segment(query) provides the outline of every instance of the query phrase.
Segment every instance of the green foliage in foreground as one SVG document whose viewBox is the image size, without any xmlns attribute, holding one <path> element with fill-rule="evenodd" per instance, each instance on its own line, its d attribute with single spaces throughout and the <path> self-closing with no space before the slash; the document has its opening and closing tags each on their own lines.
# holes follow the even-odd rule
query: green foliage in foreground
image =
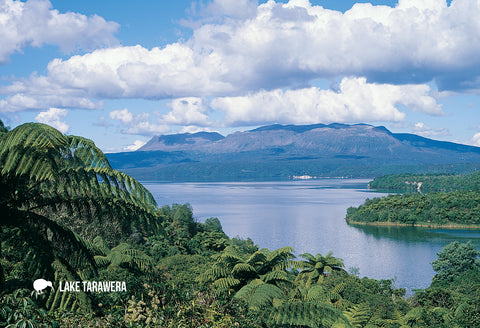
<svg viewBox="0 0 480 328">
<path fill-rule="evenodd" d="M 463 192 L 457 191 L 448 193 L 440 192 L 433 192 L 425 194 L 414 194 L 392 195 L 371 199 L 367 199 L 364 204 L 358 207 L 351 207 L 347 209 L 347 221 L 371 223 L 398 223 L 411 225 L 420 224 L 457 225 L 461 226 L 476 225 L 480 224 L 480 193 L 472 191 L 468 192 Z"/>
<path fill-rule="evenodd" d="M 246 328 L 325 327 L 403 328 L 408 327 L 480 327 L 480 267 L 477 259 L 479 254 L 473 245 L 454 243 L 444 248 L 432 265 L 437 272 L 430 287 L 417 292 L 411 299 L 404 299 L 405 290 L 395 288 L 392 280 L 374 280 L 349 274 L 344 270 L 343 261 L 328 254 L 303 254 L 296 260 L 293 248 L 285 247 L 276 250 L 258 249 L 251 240 L 231 239 L 224 234 L 219 219 L 212 218 L 203 223 L 196 222 L 190 205 L 176 205 L 155 208 L 152 196 L 136 181 L 111 169 L 101 153 L 90 141 L 75 137 L 67 137 L 44 125 L 27 125 L 9 132 L 0 126 L 0 158 L 2 162 L 0 198 L 1 214 L 0 246 L 1 287 L 0 292 L 0 327 L 184 327 L 199 328 L 242 327 Z M 60 281 L 88 280 L 100 281 L 126 281 L 127 291 L 109 293 L 73 292 L 60 292 Z M 32 280 L 47 277 L 53 281 L 53 287 L 38 295 L 32 289 Z"/>
<path fill-rule="evenodd" d="M 82 217 L 85 224 L 94 221 L 100 222 L 108 218 L 114 218 L 119 224 L 123 233 L 128 232 L 134 223 L 138 229 L 154 231 L 158 229 L 158 210 L 151 194 L 139 183 L 129 176 L 111 168 L 105 156 L 94 144 L 91 140 L 75 136 L 66 136 L 50 126 L 38 123 L 26 123 L 10 131 L 0 130 L 0 233 L 4 234 L 5 239 L 24 240 L 25 254 L 35 266 L 34 276 L 49 279 L 54 279 L 55 272 L 52 268 L 54 261 L 71 275 L 79 275 L 85 278 L 95 274 L 95 265 L 93 259 L 84 242 L 65 222 L 59 222 L 57 215 L 61 212 Z M 2 265 L 0 265 L 0 288 L 6 288 Z"/>
</svg>

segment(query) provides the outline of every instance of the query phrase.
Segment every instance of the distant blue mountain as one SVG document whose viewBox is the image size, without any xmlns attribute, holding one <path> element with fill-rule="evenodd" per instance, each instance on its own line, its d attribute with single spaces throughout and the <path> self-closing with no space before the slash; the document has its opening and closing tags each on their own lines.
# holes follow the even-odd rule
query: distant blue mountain
<svg viewBox="0 0 480 328">
<path fill-rule="evenodd" d="M 224 136 L 216 132 L 199 132 L 194 134 L 188 133 L 168 135 L 155 136 L 140 149 L 141 151 L 164 150 L 181 150 L 186 147 L 187 148 L 191 148 L 200 145 L 206 144 L 220 140 L 224 139 Z"/>
<path fill-rule="evenodd" d="M 331 176 L 370 177 L 388 173 L 424 173 L 433 172 L 444 173 L 469 172 L 480 167 L 480 148 L 472 146 L 434 140 L 411 134 L 393 133 L 381 126 L 377 127 L 366 124 L 357 124 L 353 125 L 334 123 L 327 125 L 323 124 L 305 125 L 283 125 L 277 124 L 261 127 L 248 131 L 236 132 L 225 137 L 215 132 L 203 132 L 156 136 L 136 152 L 108 154 L 108 158 L 114 167 L 127 172 L 140 179 L 159 180 L 228 180 L 251 179 L 283 179 L 288 177 L 305 175 L 326 177 Z"/>
</svg>

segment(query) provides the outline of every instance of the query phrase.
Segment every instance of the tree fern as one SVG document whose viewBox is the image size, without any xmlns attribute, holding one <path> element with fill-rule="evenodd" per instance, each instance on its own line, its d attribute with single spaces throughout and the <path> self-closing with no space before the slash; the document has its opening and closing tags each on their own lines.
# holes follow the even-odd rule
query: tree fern
<svg viewBox="0 0 480 328">
<path fill-rule="evenodd" d="M 151 258 L 143 252 L 133 248 L 128 243 L 122 243 L 118 245 L 110 250 L 107 248 L 101 237 L 96 237 L 95 241 L 98 249 L 102 252 L 105 252 L 105 255 L 96 255 L 94 258 L 98 267 L 105 267 L 109 270 L 114 270 L 120 267 L 125 267 L 134 270 L 138 270 L 144 272 L 150 272 L 153 268 L 153 262 Z"/>
<path fill-rule="evenodd" d="M 257 279 L 252 281 L 247 285 L 243 287 L 235 294 L 234 298 L 244 300 L 248 305 L 250 309 L 258 310 L 268 305 L 272 306 L 274 299 L 281 299 L 285 297 L 281 289 L 274 285 L 266 283 L 261 280 Z"/>
<path fill-rule="evenodd" d="M 343 314 L 353 328 L 361 328 L 365 326 L 372 316 L 372 312 L 368 303 L 362 303 L 357 305 L 353 306 L 347 310 L 343 311 Z M 345 327 L 345 322 L 340 320 L 335 323 L 331 328 L 341 328 Z"/>
<path fill-rule="evenodd" d="M 322 282 L 325 274 L 330 274 L 334 272 L 345 272 L 344 267 L 343 260 L 338 258 L 333 257 L 331 251 L 324 256 L 320 254 L 313 255 L 309 253 L 304 253 L 299 256 L 306 260 L 296 262 L 294 267 L 301 270 L 296 280 L 299 281 L 304 281 L 307 287 L 313 284 Z"/>
<path fill-rule="evenodd" d="M 29 253 L 38 255 L 38 267 L 48 268 L 53 260 L 66 264 L 67 269 L 85 273 L 88 267 L 95 271 L 95 263 L 89 250 L 79 236 L 68 229 L 68 220 L 61 224 L 53 219 L 54 214 L 66 210 L 70 213 L 77 213 L 89 220 L 102 220 L 107 217 L 119 220 L 126 228 L 136 224 L 141 229 L 153 231 L 159 228 L 158 210 L 153 196 L 137 181 L 125 174 L 112 169 L 105 155 L 96 147 L 92 141 L 81 137 L 64 135 L 57 130 L 47 125 L 38 123 L 27 123 L 7 132 L 2 129 L 0 136 L 0 227 L 17 228 L 25 235 L 32 234 Z M 54 278 L 51 269 L 36 269 L 32 278 L 37 278 L 39 273 L 49 275 L 41 278 Z M 0 288 L 4 283 L 3 271 L 0 266 Z"/>
</svg>

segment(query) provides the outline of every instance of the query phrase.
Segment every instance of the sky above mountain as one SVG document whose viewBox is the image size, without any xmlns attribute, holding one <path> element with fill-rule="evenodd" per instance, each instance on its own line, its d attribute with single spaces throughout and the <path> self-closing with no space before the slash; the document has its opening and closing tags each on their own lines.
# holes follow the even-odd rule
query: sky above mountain
<svg viewBox="0 0 480 328">
<path fill-rule="evenodd" d="M 89 137 L 106 152 L 134 150 L 156 135 L 184 132 L 217 131 L 223 134 L 269 124 L 366 123 L 385 126 L 393 132 L 409 132 L 436 139 L 470 144 L 480 146 L 480 19 L 480 0 L 423 0 L 375 1 L 368 3 L 334 0 L 253 1 L 249 0 L 205 0 L 201 1 L 35 0 L 22 1 L 0 0 L 0 117 L 10 128 L 29 121 L 48 123 L 65 133 Z"/>
</svg>

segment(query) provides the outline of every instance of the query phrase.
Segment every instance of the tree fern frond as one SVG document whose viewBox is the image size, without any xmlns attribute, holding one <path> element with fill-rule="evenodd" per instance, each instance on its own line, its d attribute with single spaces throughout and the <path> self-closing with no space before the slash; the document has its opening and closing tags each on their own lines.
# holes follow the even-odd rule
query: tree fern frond
<svg viewBox="0 0 480 328">
<path fill-rule="evenodd" d="M 95 261 L 98 267 L 106 267 L 110 264 L 110 260 L 105 256 L 101 256 L 95 255 L 97 256 L 94 256 Z"/>
<path fill-rule="evenodd" d="M 220 258 L 224 263 L 232 265 L 232 268 L 236 263 L 240 262 L 244 262 L 244 257 L 242 253 L 238 247 L 237 246 L 229 245 L 222 252 L 220 256 Z"/>
<path fill-rule="evenodd" d="M 301 326 L 314 327 L 332 326 L 336 322 L 340 321 L 344 323 L 344 327 L 352 327 L 348 320 L 341 312 L 330 306 L 314 302 L 286 302 L 274 309 L 268 314 L 266 314 L 268 323 L 279 325 Z"/>
<path fill-rule="evenodd" d="M 334 287 L 335 288 L 331 291 L 338 294 L 340 294 L 346 289 L 347 285 L 347 284 L 343 282 L 341 283 Z"/>
<path fill-rule="evenodd" d="M 213 285 L 222 289 L 226 289 L 233 288 L 240 284 L 240 280 L 232 277 L 227 277 L 223 278 L 220 278 L 214 281 Z"/>
<path fill-rule="evenodd" d="M 262 249 L 262 250 L 267 257 L 266 261 L 268 262 L 277 263 L 283 262 L 283 261 L 295 258 L 294 253 L 294 251 L 292 247 L 286 246 L 288 247 L 283 247 L 273 251 L 269 251 L 268 249 Z"/>
<path fill-rule="evenodd" d="M 324 301 L 325 299 L 325 291 L 322 285 L 314 285 L 308 289 L 306 296 L 306 300 L 311 301 Z"/>
<path fill-rule="evenodd" d="M 285 282 L 289 282 L 288 279 L 287 273 L 285 271 L 275 270 L 273 271 L 267 272 L 266 274 L 261 276 L 262 281 L 267 282 L 265 283 L 270 283 L 274 284 L 279 281 Z"/>
<path fill-rule="evenodd" d="M 92 250 L 96 251 L 96 254 L 103 255 L 105 255 L 110 251 L 106 244 L 104 240 L 101 236 L 98 236 L 94 238 L 91 244 Z"/>
<path fill-rule="evenodd" d="M 254 267 L 247 263 L 237 263 L 233 268 L 231 272 L 234 276 L 245 275 L 249 276 L 248 275 L 252 276 L 252 275 L 256 276 L 256 271 Z"/>
<path fill-rule="evenodd" d="M 212 282 L 220 278 L 224 278 L 228 276 L 229 272 L 222 263 L 215 263 L 212 267 L 204 272 L 199 276 L 197 277 L 196 281 L 203 282 Z"/>
<path fill-rule="evenodd" d="M 261 263 L 263 263 L 267 260 L 266 256 L 263 252 L 259 251 L 255 251 L 245 262 L 253 266 L 257 265 L 261 265 Z"/>
<path fill-rule="evenodd" d="M 344 315 L 348 320 L 352 326 L 352 327 L 357 328 L 362 328 L 370 319 L 372 313 L 371 312 L 370 306 L 366 303 L 363 303 L 356 305 L 343 312 Z M 337 328 L 337 326 L 334 326 L 334 328 Z M 338 326 L 341 327 L 343 326 Z"/>
<path fill-rule="evenodd" d="M 275 298 L 279 299 L 284 298 L 284 295 L 280 288 L 270 284 L 257 282 L 255 283 L 249 284 L 243 287 L 235 294 L 234 298 L 241 299 L 247 302 L 249 308 L 254 309 L 259 309 L 264 306 L 268 305 L 272 305 Z"/>
</svg>

